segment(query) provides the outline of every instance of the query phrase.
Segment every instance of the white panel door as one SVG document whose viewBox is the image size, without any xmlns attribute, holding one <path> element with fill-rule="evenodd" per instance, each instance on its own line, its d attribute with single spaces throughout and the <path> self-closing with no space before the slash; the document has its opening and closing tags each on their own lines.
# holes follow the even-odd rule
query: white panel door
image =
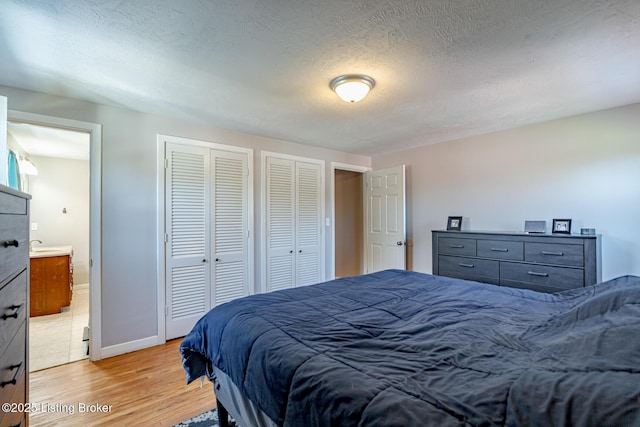
<svg viewBox="0 0 640 427">
<path fill-rule="evenodd" d="M 248 158 L 246 154 L 211 150 L 212 214 L 212 233 L 211 237 L 212 253 L 212 279 L 213 287 L 211 307 L 218 305 L 249 294 L 249 275 L 248 208 L 247 191 L 248 181 Z"/>
<path fill-rule="evenodd" d="M 200 317 L 209 310 L 211 294 L 210 290 L 209 245 L 208 238 L 210 225 L 209 220 L 210 216 L 209 199 L 210 188 L 209 169 L 209 150 L 205 148 L 166 143 L 167 169 L 165 175 L 165 204 L 167 241 L 165 247 L 166 270 L 165 274 L 167 286 L 166 299 L 168 310 L 166 321 L 166 338 L 170 339 L 185 335 Z"/>
<path fill-rule="evenodd" d="M 406 201 L 405 190 L 405 165 L 382 170 L 366 172 L 366 209 L 367 273 L 388 269 L 406 269 L 406 232 L 405 205 Z"/>
<path fill-rule="evenodd" d="M 295 246 L 295 162 L 290 160 L 272 157 L 266 157 L 266 263 L 266 290 L 270 291 L 289 288 L 293 287 L 295 282 L 294 250 Z"/>
<path fill-rule="evenodd" d="M 321 168 L 319 164 L 302 162 L 296 162 L 296 229 L 295 233 L 296 239 L 296 275 L 295 282 L 297 286 L 313 284 L 321 281 L 321 247 L 322 225 L 321 198 Z"/>
</svg>

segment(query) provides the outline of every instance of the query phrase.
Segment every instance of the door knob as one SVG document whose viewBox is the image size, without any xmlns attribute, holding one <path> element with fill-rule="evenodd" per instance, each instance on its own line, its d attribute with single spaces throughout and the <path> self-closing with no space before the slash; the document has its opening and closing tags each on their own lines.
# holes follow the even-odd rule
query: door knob
<svg viewBox="0 0 640 427">
<path fill-rule="evenodd" d="M 397 241 L 397 245 L 400 246 L 404 245 L 403 244 L 403 242 L 401 241 Z"/>
</svg>

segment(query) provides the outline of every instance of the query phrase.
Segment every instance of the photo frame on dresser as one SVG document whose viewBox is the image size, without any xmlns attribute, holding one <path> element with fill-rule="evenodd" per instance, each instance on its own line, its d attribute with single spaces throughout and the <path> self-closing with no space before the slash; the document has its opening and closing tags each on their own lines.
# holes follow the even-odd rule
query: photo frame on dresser
<svg viewBox="0 0 640 427">
<path fill-rule="evenodd" d="M 571 219 L 553 219 L 552 232 L 552 233 L 561 234 L 571 234 Z"/>
<path fill-rule="evenodd" d="M 449 216 L 447 222 L 447 230 L 454 231 L 461 231 L 462 220 L 462 216 Z"/>
</svg>

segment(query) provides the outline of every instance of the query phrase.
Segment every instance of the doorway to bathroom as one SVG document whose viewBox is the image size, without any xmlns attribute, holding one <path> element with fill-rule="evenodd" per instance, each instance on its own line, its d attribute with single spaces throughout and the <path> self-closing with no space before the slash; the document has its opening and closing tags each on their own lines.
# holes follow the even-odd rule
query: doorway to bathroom
<svg viewBox="0 0 640 427">
<path fill-rule="evenodd" d="M 23 191 L 32 195 L 30 206 L 30 257 L 31 275 L 29 337 L 29 370 L 36 371 L 89 357 L 92 352 L 96 313 L 92 309 L 99 297 L 99 279 L 99 264 L 94 261 L 99 258 L 99 246 L 95 240 L 99 238 L 99 222 L 95 220 L 97 210 L 99 216 L 99 194 L 95 195 L 97 171 L 93 170 L 96 163 L 94 142 L 100 136 L 92 124 L 10 111 L 8 123 L 8 147 L 27 166 L 21 176 Z"/>
</svg>

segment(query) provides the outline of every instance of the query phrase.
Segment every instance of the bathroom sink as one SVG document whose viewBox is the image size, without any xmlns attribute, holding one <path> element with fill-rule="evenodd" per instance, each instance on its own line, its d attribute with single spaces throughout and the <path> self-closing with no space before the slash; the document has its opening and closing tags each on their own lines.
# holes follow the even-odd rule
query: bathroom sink
<svg viewBox="0 0 640 427">
<path fill-rule="evenodd" d="M 41 257 L 55 256 L 72 255 L 73 252 L 71 244 L 67 246 L 40 246 L 32 248 L 30 252 L 30 258 Z"/>
<path fill-rule="evenodd" d="M 68 246 L 52 246 L 50 247 L 36 247 L 32 249 L 32 252 L 41 252 L 60 251 L 64 251 L 68 249 Z"/>
</svg>

